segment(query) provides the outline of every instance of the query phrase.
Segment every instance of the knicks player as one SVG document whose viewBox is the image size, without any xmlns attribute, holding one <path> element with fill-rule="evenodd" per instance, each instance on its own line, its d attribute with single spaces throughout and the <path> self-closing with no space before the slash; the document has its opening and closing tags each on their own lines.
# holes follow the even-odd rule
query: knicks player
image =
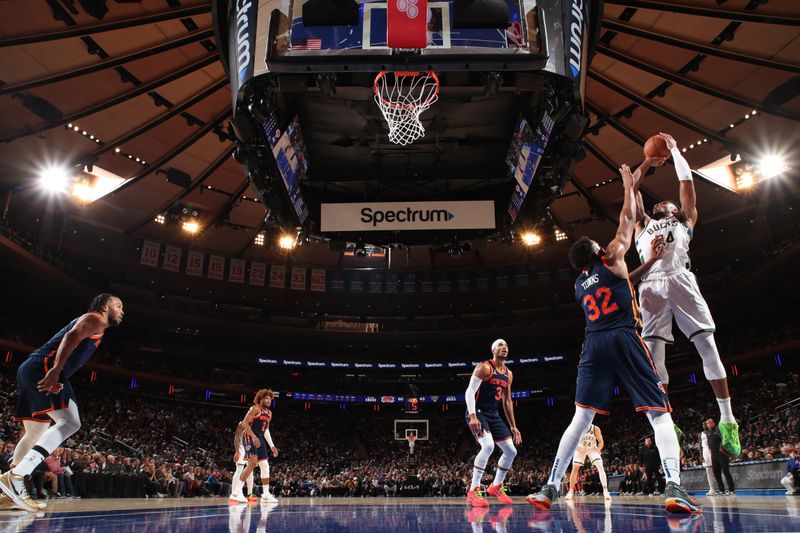
<svg viewBox="0 0 800 533">
<path fill-rule="evenodd" d="M 695 346 L 703 361 L 703 371 L 715 394 L 720 411 L 720 432 L 722 436 L 722 449 L 729 456 L 739 456 L 741 449 L 737 424 L 733 415 L 726 373 L 714 340 L 715 324 L 708 306 L 700 291 L 694 275 L 689 269 L 689 245 L 698 217 L 695 192 L 691 170 L 672 137 L 668 134 L 660 133 L 672 155 L 679 182 L 680 207 L 669 201 L 663 201 L 655 205 L 651 216 L 646 215 L 638 188 L 643 176 L 637 176 L 636 191 L 637 204 L 636 247 L 643 265 L 649 261 L 653 252 L 653 240 L 662 237 L 665 245 L 661 258 L 653 262 L 648 270 L 638 269 L 631 273 L 631 281 L 643 277 L 639 287 L 640 303 L 643 322 L 643 337 L 652 355 L 662 383 L 667 387 L 669 378 L 665 363 L 665 343 L 673 343 L 672 324 L 673 316 L 680 329 Z"/>
<path fill-rule="evenodd" d="M 481 481 L 487 464 L 496 444 L 502 451 L 494 480 L 487 490 L 488 494 L 495 497 L 503 504 L 509 504 L 513 502 L 505 492 L 504 479 L 513 462 L 517 452 L 515 444 L 519 445 L 522 441 L 520 431 L 516 428 L 511 391 L 513 375 L 506 365 L 509 349 L 505 339 L 496 339 L 491 346 L 493 358 L 477 365 L 471 377 L 465 396 L 467 406 L 466 413 L 466 422 L 481 448 L 474 461 L 472 481 L 467 496 L 467 502 L 474 507 L 484 507 L 489 506 L 481 490 Z M 511 427 L 510 431 L 499 415 L 497 407 L 501 402 L 507 419 Z"/>
<path fill-rule="evenodd" d="M 234 461 L 236 469 L 232 479 L 232 485 L 230 497 L 229 499 L 231 503 L 246 503 L 249 501 L 254 501 L 256 497 L 253 494 L 253 473 L 252 470 L 246 481 L 248 497 L 242 493 L 245 483 L 240 480 L 242 474 L 248 463 L 243 442 L 244 426 L 243 422 L 239 422 L 235 431 L 234 440 Z"/>
<path fill-rule="evenodd" d="M 269 427 L 272 416 L 269 406 L 274 398 L 274 394 L 271 389 L 261 389 L 256 393 L 253 404 L 242 423 L 244 434 L 244 447 L 248 463 L 238 480 L 243 484 L 253 472 L 256 466 L 260 467 L 262 483 L 262 491 L 261 501 L 271 503 L 279 502 L 269 491 L 269 477 L 268 446 L 274 457 L 278 457 L 278 450 L 274 445 L 270 434 Z"/>
<path fill-rule="evenodd" d="M 624 257 L 631 244 L 635 222 L 634 178 L 626 164 L 620 170 L 624 187 L 624 200 L 615 237 L 604 250 L 597 242 L 585 237 L 579 239 L 570 247 L 569 256 L 571 265 L 580 272 L 575 284 L 575 295 L 585 314 L 586 333 L 578 369 L 574 417 L 562 437 L 547 483 L 539 493 L 529 495 L 526 500 L 537 509 L 548 510 L 559 495 L 558 488 L 580 442 L 591 426 L 596 413 L 609 414 L 611 394 L 616 382 L 621 382 L 632 398 L 636 411 L 643 411 L 652 425 L 667 481 L 665 508 L 669 512 L 692 513 L 700 510 L 700 506 L 680 484 L 680 448 L 670 412 L 671 408 L 645 345 L 637 330 L 640 325 L 637 308 Z"/>
<path fill-rule="evenodd" d="M 36 512 L 40 509 L 27 493 L 24 483 L 24 477 L 31 474 L 38 465 L 81 427 L 80 418 L 75 396 L 69 378 L 89 360 L 96 350 L 107 328 L 121 323 L 124 314 L 122 300 L 110 294 L 100 294 L 92 300 L 88 312 L 70 322 L 53 337 L 29 356 L 20 366 L 17 373 L 18 397 L 14 421 L 22 421 L 26 433 L 15 448 L 12 469 L 0 476 L 0 490 L 10 499 L 13 506 L 31 512 Z"/>
<path fill-rule="evenodd" d="M 573 458 L 572 470 L 570 476 L 568 493 L 565 498 L 568 501 L 574 499 L 574 489 L 580 470 L 585 463 L 587 456 L 590 460 L 592 465 L 597 468 L 605 500 L 612 500 L 607 487 L 607 476 L 604 469 L 601 453 L 604 446 L 604 442 L 600 428 L 592 424 L 580 440 L 578 447 Z"/>
</svg>

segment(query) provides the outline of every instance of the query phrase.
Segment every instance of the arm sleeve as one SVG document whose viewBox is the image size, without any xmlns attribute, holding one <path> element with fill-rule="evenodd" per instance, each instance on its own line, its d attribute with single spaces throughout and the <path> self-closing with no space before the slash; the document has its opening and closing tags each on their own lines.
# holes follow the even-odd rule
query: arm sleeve
<svg viewBox="0 0 800 533">
<path fill-rule="evenodd" d="M 465 393 L 465 399 L 467 407 L 468 414 L 476 414 L 476 394 L 482 382 L 481 379 L 473 375 L 470 380 L 468 387 Z"/>
<path fill-rule="evenodd" d="M 270 447 L 270 448 L 274 447 L 274 445 L 269 429 L 267 429 L 264 434 L 267 443 Z"/>
<path fill-rule="evenodd" d="M 688 181 L 692 180 L 692 174 L 688 163 L 682 155 L 681 151 L 676 147 L 671 150 L 672 155 L 675 168 L 679 181 Z"/>
</svg>

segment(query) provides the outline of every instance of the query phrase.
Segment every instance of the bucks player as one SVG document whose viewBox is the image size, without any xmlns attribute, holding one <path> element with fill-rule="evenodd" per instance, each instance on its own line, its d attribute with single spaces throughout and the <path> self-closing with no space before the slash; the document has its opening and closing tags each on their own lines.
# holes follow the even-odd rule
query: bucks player
<svg viewBox="0 0 800 533">
<path fill-rule="evenodd" d="M 574 499 L 574 489 L 580 469 L 585 463 L 587 456 L 590 460 L 592 465 L 598 469 L 598 473 L 603 490 L 604 499 L 608 500 L 612 499 L 607 487 L 607 476 L 604 469 L 601 453 L 604 446 L 604 442 L 600 428 L 592 424 L 580 440 L 574 456 L 572 470 L 570 476 L 568 493 L 565 498 L 568 501 Z"/>
<path fill-rule="evenodd" d="M 471 377 L 465 395 L 467 424 L 481 448 L 474 461 L 472 481 L 467 496 L 467 502 L 474 507 L 484 507 L 489 506 L 481 491 L 481 482 L 485 468 L 496 444 L 502 451 L 497 467 L 495 479 L 487 490 L 488 494 L 497 498 L 500 503 L 509 504 L 513 502 L 505 492 L 504 479 L 513 462 L 517 452 L 515 444 L 519 445 L 522 441 L 520 433 L 516 427 L 511 393 L 512 373 L 505 364 L 509 350 L 505 339 L 496 339 L 491 346 L 493 358 L 477 365 Z M 497 407 L 501 402 L 511 429 L 506 426 L 499 414 Z"/>
<path fill-rule="evenodd" d="M 231 503 L 244 503 L 257 500 L 253 493 L 253 472 L 251 472 L 246 481 L 247 489 L 247 497 L 243 492 L 245 484 L 240 478 L 242 473 L 248 464 L 247 456 L 243 441 L 244 427 L 243 423 L 239 422 L 235 431 L 234 440 L 234 461 L 236 469 L 232 479 L 232 487 L 229 499 Z"/>
<path fill-rule="evenodd" d="M 652 262 L 648 269 L 640 268 L 631 273 L 631 282 L 641 278 L 639 296 L 643 325 L 642 335 L 653 357 L 659 377 L 666 388 L 669 378 L 665 363 L 665 343 L 673 343 L 672 322 L 674 317 L 680 329 L 695 346 L 702 359 L 704 373 L 716 396 L 720 411 L 720 428 L 723 452 L 735 458 L 741 451 L 737 424 L 732 412 L 731 401 L 726 374 L 714 339 L 715 325 L 708 306 L 699 289 L 694 275 L 689 269 L 689 246 L 698 217 L 696 198 L 691 169 L 679 150 L 673 137 L 664 133 L 660 133 L 671 153 L 679 182 L 680 207 L 671 201 L 663 201 L 655 205 L 651 216 L 646 215 L 638 188 L 641 183 L 645 169 L 639 168 L 636 176 L 637 222 L 635 232 L 635 242 L 642 264 L 648 263 L 654 250 L 653 239 L 662 238 L 665 246 L 660 258 Z"/>
</svg>

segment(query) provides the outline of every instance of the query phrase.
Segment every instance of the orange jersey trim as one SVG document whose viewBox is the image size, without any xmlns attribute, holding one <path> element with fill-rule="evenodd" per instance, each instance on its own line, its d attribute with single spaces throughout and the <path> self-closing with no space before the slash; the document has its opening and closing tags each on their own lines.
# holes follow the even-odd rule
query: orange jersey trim
<svg viewBox="0 0 800 533">
<path fill-rule="evenodd" d="M 610 412 L 606 411 L 590 406 L 582 404 L 581 404 L 576 401 L 575 404 L 577 406 L 592 410 L 593 411 L 599 414 L 602 414 L 607 416 L 610 415 Z"/>
</svg>

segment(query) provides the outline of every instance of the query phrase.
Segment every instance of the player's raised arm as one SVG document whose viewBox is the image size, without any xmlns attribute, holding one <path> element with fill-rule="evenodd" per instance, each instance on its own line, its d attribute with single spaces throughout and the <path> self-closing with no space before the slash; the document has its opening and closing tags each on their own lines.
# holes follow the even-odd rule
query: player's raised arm
<svg viewBox="0 0 800 533">
<path fill-rule="evenodd" d="M 681 206 L 681 210 L 691 224 L 692 228 L 696 225 L 698 214 L 696 206 L 696 192 L 694 187 L 691 169 L 678 148 L 675 140 L 671 135 L 664 133 L 657 134 L 664 140 L 672 155 L 675 168 L 679 181 L 679 194 Z"/>
<path fill-rule="evenodd" d="M 522 442 L 521 434 L 517 428 L 514 412 L 511 390 L 511 386 L 513 379 L 513 374 L 509 369 L 508 374 L 509 379 L 507 388 L 504 390 L 502 403 L 504 411 L 512 433 L 513 441 L 515 445 L 520 445 Z"/>
<path fill-rule="evenodd" d="M 646 213 L 640 189 L 641 184 L 650 168 L 663 165 L 666 158 L 656 157 L 647 157 L 633 173 L 634 181 L 634 189 L 636 205 L 636 214 L 637 228 L 642 229 L 647 222 L 649 218 Z"/>
<path fill-rule="evenodd" d="M 620 213 L 618 229 L 614 238 L 606 248 L 605 260 L 607 265 L 613 272 L 621 277 L 627 277 L 627 267 L 624 261 L 624 257 L 631 245 L 633 233 L 636 222 L 636 204 L 634 190 L 634 177 L 627 165 L 623 164 L 620 170 L 624 188 L 624 199 L 622 208 Z"/>
</svg>

